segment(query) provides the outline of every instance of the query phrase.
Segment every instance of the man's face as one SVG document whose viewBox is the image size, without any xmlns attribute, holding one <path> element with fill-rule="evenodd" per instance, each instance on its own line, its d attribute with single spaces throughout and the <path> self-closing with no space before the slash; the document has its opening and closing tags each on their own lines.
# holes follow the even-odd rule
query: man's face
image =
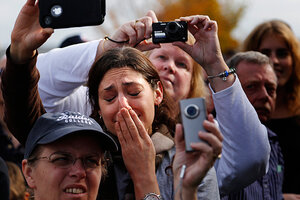
<svg viewBox="0 0 300 200">
<path fill-rule="evenodd" d="M 249 100 L 257 112 L 258 116 L 262 123 L 266 122 L 270 117 L 275 108 L 276 96 L 277 83 L 277 79 L 271 65 L 267 64 L 261 65 L 243 61 L 238 64 L 237 69 L 237 73 L 243 88 L 243 89 L 247 96 Z"/>
</svg>

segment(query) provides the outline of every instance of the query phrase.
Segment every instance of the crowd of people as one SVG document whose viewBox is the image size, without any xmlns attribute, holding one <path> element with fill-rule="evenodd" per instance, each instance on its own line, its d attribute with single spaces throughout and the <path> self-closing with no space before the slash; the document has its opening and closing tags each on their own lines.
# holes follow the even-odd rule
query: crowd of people
<svg viewBox="0 0 300 200">
<path fill-rule="evenodd" d="M 295 160 L 298 151 L 296 134 L 300 124 L 300 44 L 287 23 L 277 20 L 268 21 L 257 26 L 244 41 L 240 52 L 225 61 L 220 48 L 217 22 L 204 15 L 195 15 L 179 18 L 188 24 L 188 41 L 156 44 L 151 41 L 152 23 L 159 21 L 154 12 L 150 11 L 143 17 L 123 24 L 110 36 L 94 41 L 86 41 L 77 36 L 70 38 L 61 46 L 40 55 L 37 50 L 55 31 L 51 28 L 41 28 L 38 19 L 39 8 L 37 0 L 27 0 L 16 20 L 11 36 L 11 45 L 7 48 L 4 64 L 1 68 L 1 88 L 3 99 L 1 106 L 1 137 L 6 139 L 1 141 L 1 167 L 0 180 L 5 199 L 121 199 L 175 199 L 179 200 L 202 199 L 284 199 L 291 200 L 300 198 L 297 169 L 299 165 Z M 199 131 L 198 137 L 206 142 L 191 142 L 192 152 L 187 152 L 185 146 L 185 134 L 181 123 L 179 101 L 191 98 L 206 98 L 208 117 L 202 123 L 206 131 Z"/>
</svg>

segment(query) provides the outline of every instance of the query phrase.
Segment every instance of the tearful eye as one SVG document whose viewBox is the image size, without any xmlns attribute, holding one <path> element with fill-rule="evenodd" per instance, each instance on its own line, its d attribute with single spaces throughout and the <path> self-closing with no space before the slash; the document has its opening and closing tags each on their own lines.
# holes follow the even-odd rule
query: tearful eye
<svg viewBox="0 0 300 200">
<path fill-rule="evenodd" d="M 137 96 L 141 93 L 139 92 L 137 92 L 135 93 L 130 93 L 129 95 L 133 96 Z"/>
<path fill-rule="evenodd" d="M 105 101 L 110 102 L 117 96 L 115 96 L 110 98 L 105 98 Z"/>
</svg>

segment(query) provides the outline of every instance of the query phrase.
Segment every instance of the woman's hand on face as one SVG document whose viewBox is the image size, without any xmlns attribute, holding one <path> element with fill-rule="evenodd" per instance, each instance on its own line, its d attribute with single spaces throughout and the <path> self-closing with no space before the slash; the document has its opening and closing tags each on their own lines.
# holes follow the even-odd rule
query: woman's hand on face
<svg viewBox="0 0 300 200">
<path fill-rule="evenodd" d="M 159 194 L 159 189 L 155 172 L 155 156 L 156 154 L 154 146 L 150 137 L 143 124 L 138 117 L 134 110 L 125 108 L 122 108 L 117 115 L 117 121 L 115 124 L 115 128 L 119 141 L 121 145 L 122 152 L 122 156 L 126 167 L 133 181 L 136 199 L 142 199 L 145 194 L 152 192 Z"/>
<path fill-rule="evenodd" d="M 10 53 L 11 57 L 16 64 L 20 64 L 26 62 L 32 58 L 34 54 L 36 49 L 42 45 L 51 35 L 55 31 L 49 27 L 44 29 L 40 26 L 39 21 L 39 10 L 37 2 L 34 0 L 27 0 L 26 4 L 22 8 L 16 20 L 11 36 L 11 42 Z"/>
<path fill-rule="evenodd" d="M 117 115 L 117 121 L 115 124 L 115 128 L 119 141 L 121 145 L 123 159 L 125 164 L 128 171 L 134 180 L 137 171 L 142 176 L 150 171 L 155 173 L 155 156 L 156 154 L 154 146 L 150 137 L 144 126 L 133 109 L 122 108 Z"/>
<path fill-rule="evenodd" d="M 141 18 L 134 21 L 131 21 L 124 24 L 119 28 L 116 31 L 110 38 L 116 41 L 127 41 L 129 42 L 119 44 L 108 40 L 104 43 L 103 49 L 108 50 L 112 48 L 119 47 L 125 45 L 132 46 L 130 47 L 135 47 L 141 51 L 145 51 L 160 47 L 160 45 L 158 44 L 154 44 L 151 42 L 147 42 L 147 39 L 151 38 L 152 30 L 152 23 L 157 22 L 157 18 L 154 12 L 150 10 L 145 16 Z"/>
<path fill-rule="evenodd" d="M 183 192 L 185 191 L 188 193 L 196 191 L 198 185 L 199 185 L 209 169 L 212 167 L 217 157 L 221 154 L 222 148 L 222 143 L 223 137 L 214 120 L 211 114 L 207 117 L 209 118 L 202 123 L 207 132 L 199 132 L 199 138 L 206 141 L 208 144 L 203 142 L 195 143 L 190 144 L 195 151 L 195 152 L 186 153 L 185 148 L 185 143 L 181 124 L 177 124 L 175 138 L 176 152 L 173 164 L 173 170 L 175 182 L 175 186 L 177 186 L 179 182 L 179 176 L 182 165 L 186 165 L 186 168 L 182 184 Z"/>
<path fill-rule="evenodd" d="M 192 34 L 196 40 L 194 44 L 190 45 L 182 42 L 174 42 L 173 44 L 181 48 L 185 51 L 197 62 L 203 67 L 207 70 L 211 70 L 210 68 L 216 64 L 222 63 L 223 65 L 224 60 L 221 51 L 218 37 L 217 33 L 218 29 L 217 22 L 212 20 L 208 16 L 198 15 L 193 15 L 195 16 L 181 17 L 180 20 L 188 22 L 188 29 Z"/>
</svg>

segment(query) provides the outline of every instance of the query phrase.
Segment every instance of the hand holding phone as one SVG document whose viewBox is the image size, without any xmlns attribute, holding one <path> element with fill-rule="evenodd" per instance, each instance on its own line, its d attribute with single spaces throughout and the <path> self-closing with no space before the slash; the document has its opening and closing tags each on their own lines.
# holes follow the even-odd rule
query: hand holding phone
<svg viewBox="0 0 300 200">
<path fill-rule="evenodd" d="M 58 0 L 39 0 L 39 11 L 40 9 L 39 19 L 41 27 L 45 28 L 49 27 L 50 28 L 64 28 L 85 26 L 94 25 L 99 25 L 103 23 L 106 12 L 105 4 L 105 0 L 62 0 L 64 1 Z"/>
<path fill-rule="evenodd" d="M 205 100 L 204 98 L 193 98 L 189 99 L 185 99 L 180 101 L 180 106 L 181 118 L 183 127 L 184 135 L 186 150 L 188 152 L 193 150 L 190 145 L 191 143 L 196 142 L 204 142 L 199 138 L 198 133 L 200 131 L 206 131 L 203 126 L 203 121 L 208 118 L 207 117 L 207 113 L 206 109 Z"/>
</svg>

